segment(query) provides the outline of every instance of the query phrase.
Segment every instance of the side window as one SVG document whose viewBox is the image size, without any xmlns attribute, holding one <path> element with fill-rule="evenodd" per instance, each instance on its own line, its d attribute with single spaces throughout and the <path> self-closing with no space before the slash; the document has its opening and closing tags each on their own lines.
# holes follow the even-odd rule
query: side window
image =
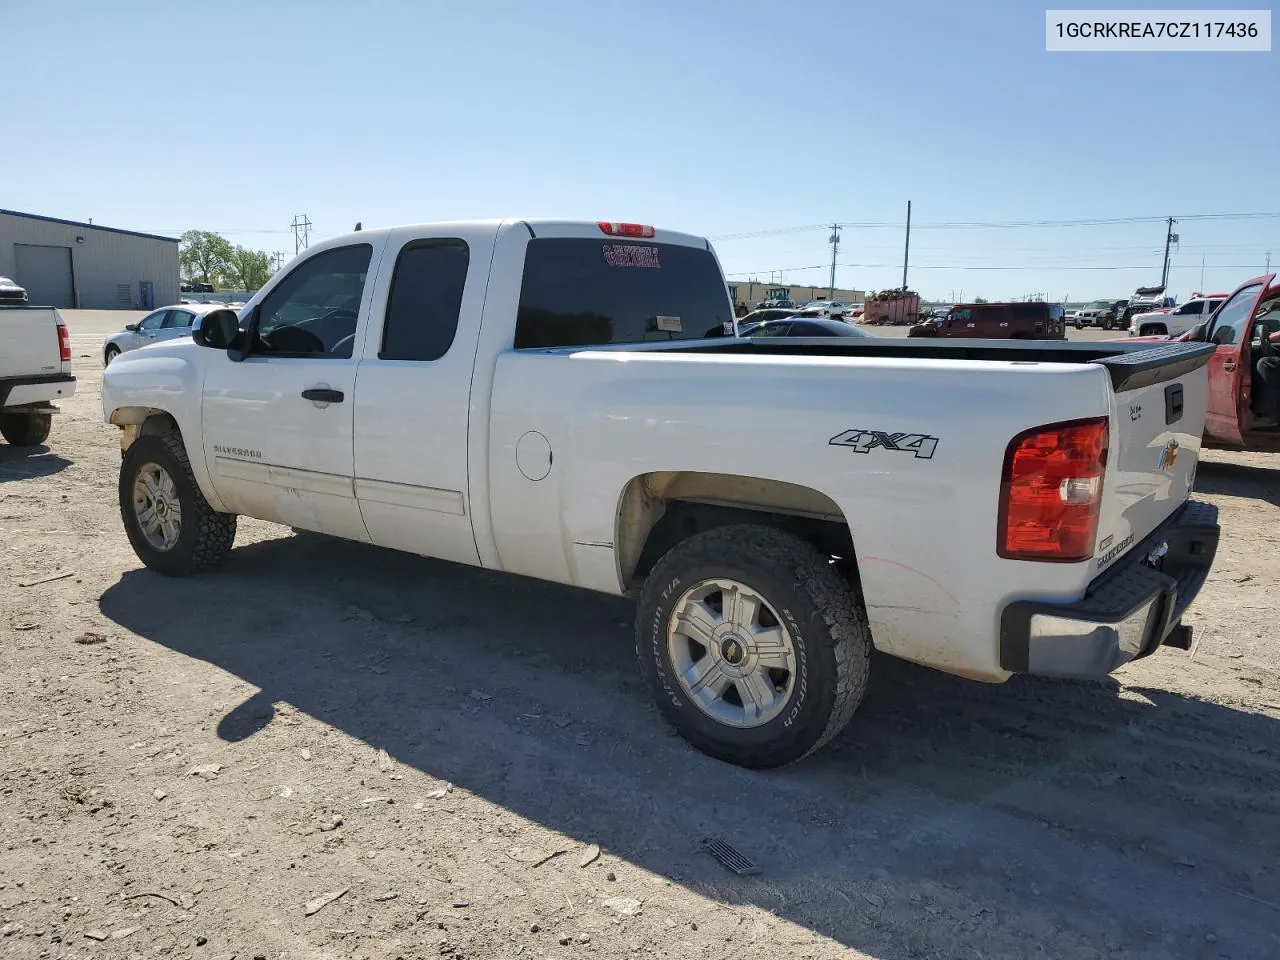
<svg viewBox="0 0 1280 960">
<path fill-rule="evenodd" d="M 165 320 L 163 325 L 165 329 L 178 328 L 188 328 L 192 325 L 193 315 L 185 310 L 170 310 Z"/>
<path fill-rule="evenodd" d="M 380 359 L 432 361 L 439 359 L 447 353 L 455 337 L 469 261 L 469 249 L 464 241 L 456 239 L 433 239 L 410 242 L 398 255 L 385 317 L 381 346 L 378 355 Z"/>
<path fill-rule="evenodd" d="M 160 329 L 164 322 L 165 318 L 170 311 L 166 310 L 158 310 L 144 318 L 138 324 L 140 330 L 151 331 Z"/>
<path fill-rule="evenodd" d="M 1209 341 L 1219 345 L 1234 344 L 1238 337 L 1240 329 L 1248 319 L 1251 308 L 1259 292 L 1261 284 L 1252 284 L 1239 290 L 1222 305 L 1214 316 L 1212 327 L 1208 332 Z"/>
<path fill-rule="evenodd" d="M 1190 301 L 1177 308 L 1176 313 L 1180 315 L 1199 314 L 1202 306 L 1201 302 Z"/>
<path fill-rule="evenodd" d="M 257 336 L 251 351 L 256 354 L 337 358 L 352 357 L 357 319 L 372 253 L 372 245 L 356 244 L 326 251 L 307 260 L 294 269 L 260 304 Z"/>
<path fill-rule="evenodd" d="M 960 309 L 952 310 L 948 316 L 948 326 L 966 327 L 969 323 L 973 322 L 973 314 L 971 309 Z"/>
</svg>

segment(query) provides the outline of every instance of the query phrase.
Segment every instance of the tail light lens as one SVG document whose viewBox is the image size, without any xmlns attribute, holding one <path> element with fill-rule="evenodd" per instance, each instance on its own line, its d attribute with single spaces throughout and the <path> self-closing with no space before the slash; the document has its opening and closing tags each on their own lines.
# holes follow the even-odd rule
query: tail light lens
<svg viewBox="0 0 1280 960">
<path fill-rule="evenodd" d="M 997 553 L 1001 558 L 1050 562 L 1080 562 L 1091 558 L 1094 552 L 1109 439 L 1109 425 L 1106 417 L 1047 425 L 1022 433 L 1012 440 L 1006 452 L 1002 478 Z"/>
<path fill-rule="evenodd" d="M 70 362 L 72 358 L 71 347 L 71 343 L 68 328 L 59 316 L 57 323 L 57 330 L 60 352 L 60 360 L 63 362 Z"/>
<path fill-rule="evenodd" d="M 614 236 L 640 238 L 651 238 L 655 236 L 655 227 L 633 223 L 601 222 L 596 223 L 600 230 L 607 235 Z"/>
</svg>

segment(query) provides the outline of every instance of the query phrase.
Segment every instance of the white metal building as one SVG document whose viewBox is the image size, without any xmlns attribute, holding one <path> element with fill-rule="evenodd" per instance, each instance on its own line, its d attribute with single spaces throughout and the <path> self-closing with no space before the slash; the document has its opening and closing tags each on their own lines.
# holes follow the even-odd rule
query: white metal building
<svg viewBox="0 0 1280 960">
<path fill-rule="evenodd" d="M 179 239 L 0 209 L 0 275 L 9 277 L 27 290 L 30 304 L 95 309 L 147 309 L 179 301 Z"/>
</svg>

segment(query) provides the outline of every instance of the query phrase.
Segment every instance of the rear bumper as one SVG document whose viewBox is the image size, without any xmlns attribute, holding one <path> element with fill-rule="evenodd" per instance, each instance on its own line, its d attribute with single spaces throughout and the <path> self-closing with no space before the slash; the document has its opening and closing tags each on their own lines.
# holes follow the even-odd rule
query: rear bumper
<svg viewBox="0 0 1280 960">
<path fill-rule="evenodd" d="M 24 406 L 68 398 L 75 394 L 76 380 L 72 374 L 52 374 L 44 375 L 0 379 L 0 408 Z"/>
<path fill-rule="evenodd" d="M 1035 601 L 1016 601 L 1005 608 L 1001 618 L 1000 655 L 1002 669 L 1012 672 L 1061 677 L 1098 677 L 1107 675 L 1125 663 L 1154 652 L 1162 643 L 1186 649 L 1190 647 L 1190 628 L 1181 625 L 1181 617 L 1207 579 L 1216 551 L 1220 532 L 1215 505 L 1189 500 L 1172 518 L 1091 584 L 1082 600 L 1069 604 Z"/>
</svg>

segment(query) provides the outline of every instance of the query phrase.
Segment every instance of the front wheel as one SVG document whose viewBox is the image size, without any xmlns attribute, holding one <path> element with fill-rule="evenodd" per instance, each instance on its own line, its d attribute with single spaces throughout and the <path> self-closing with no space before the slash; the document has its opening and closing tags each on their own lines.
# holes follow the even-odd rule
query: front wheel
<svg viewBox="0 0 1280 960">
<path fill-rule="evenodd" d="M 18 447 L 35 446 L 44 443 L 51 431 L 52 415 L 45 413 L 0 413 L 0 435 L 10 444 Z"/>
<path fill-rule="evenodd" d="M 770 768 L 796 761 L 824 745 L 847 724 L 864 694 L 869 672 L 870 638 L 856 594 L 829 559 L 804 540 L 770 527 L 737 524 L 697 534 L 673 548 L 657 564 L 647 579 L 637 610 L 637 651 L 642 671 L 654 690 L 661 713 L 687 741 L 709 756 L 748 768 Z"/>
<path fill-rule="evenodd" d="M 109 345 L 104 352 L 104 367 L 109 365 L 121 354 L 119 348 L 113 345 Z"/>
<path fill-rule="evenodd" d="M 232 547 L 236 529 L 236 515 L 214 511 L 198 487 L 180 436 L 171 432 L 138 437 L 124 454 L 119 481 L 119 503 L 123 524 L 136 555 L 148 567 L 167 576 L 185 576 L 205 571 L 223 560 Z"/>
</svg>

